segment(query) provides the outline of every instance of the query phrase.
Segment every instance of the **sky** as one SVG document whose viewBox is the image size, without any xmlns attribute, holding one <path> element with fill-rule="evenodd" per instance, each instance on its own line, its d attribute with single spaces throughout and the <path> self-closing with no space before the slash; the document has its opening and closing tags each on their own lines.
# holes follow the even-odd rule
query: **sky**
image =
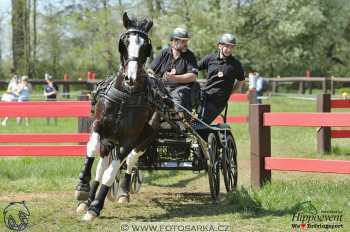
<svg viewBox="0 0 350 232">
<path fill-rule="evenodd" d="M 1 12 L 5 12 L 8 11 L 8 10 L 11 6 L 11 0 L 0 0 L 0 8 Z"/>
<path fill-rule="evenodd" d="M 2 57 L 5 57 L 10 55 L 10 38 L 11 34 L 9 25 L 11 19 L 10 15 L 11 9 L 11 0 L 0 0 L 0 18 L 4 18 L 0 23 L 0 44 L 2 52 Z"/>
<path fill-rule="evenodd" d="M 2 57 L 6 57 L 11 55 L 11 29 L 10 25 L 11 21 L 11 0 L 0 0 L 0 18 L 4 18 L 0 24 L 0 44 L 2 52 Z M 47 3 L 52 2 L 50 3 L 56 4 L 60 2 L 62 0 L 36 0 L 39 2 L 43 3 Z M 40 4 L 38 4 L 38 5 L 40 9 Z"/>
</svg>

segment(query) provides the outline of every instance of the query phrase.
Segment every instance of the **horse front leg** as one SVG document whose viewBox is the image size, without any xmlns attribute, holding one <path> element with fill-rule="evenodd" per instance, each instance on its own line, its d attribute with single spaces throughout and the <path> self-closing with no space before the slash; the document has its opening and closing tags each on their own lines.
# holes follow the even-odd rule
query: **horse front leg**
<svg viewBox="0 0 350 232">
<path fill-rule="evenodd" d="M 137 167 L 138 159 L 144 154 L 145 150 L 137 150 L 135 147 L 128 155 L 126 159 L 126 163 L 127 167 L 124 177 L 121 180 L 119 187 L 118 199 L 118 203 L 128 203 L 130 200 L 130 194 L 131 176 L 133 169 Z"/>
<path fill-rule="evenodd" d="M 156 111 L 152 116 L 152 117 L 148 124 L 146 124 L 145 128 L 139 139 L 138 143 L 139 145 L 134 148 L 128 155 L 126 160 L 127 168 L 125 175 L 120 184 L 120 191 L 118 201 L 118 203 L 128 203 L 130 200 L 130 195 L 131 175 L 134 168 L 137 168 L 138 161 L 140 157 L 144 154 L 146 150 L 156 137 L 157 133 L 158 133 L 160 121 L 159 115 Z"/>
<path fill-rule="evenodd" d="M 103 208 L 104 204 L 107 194 L 115 179 L 118 171 L 120 167 L 120 160 L 112 160 L 111 164 L 109 166 L 104 172 L 102 176 L 101 183 L 102 183 L 98 192 L 94 197 L 94 199 L 91 203 L 86 214 L 84 215 L 83 220 L 86 221 L 91 221 L 101 214 L 100 213 Z"/>
<path fill-rule="evenodd" d="M 96 173 L 95 180 L 91 183 L 90 190 L 88 197 L 88 199 L 84 201 L 80 201 L 76 211 L 78 212 L 76 213 L 82 213 L 87 211 L 91 203 L 95 198 L 96 193 L 99 186 L 102 180 L 103 175 L 104 171 L 108 168 L 109 161 L 109 157 L 107 156 L 103 156 L 105 157 L 100 157 L 99 161 L 96 168 Z"/>
<path fill-rule="evenodd" d="M 79 201 L 86 201 L 88 198 L 90 190 L 91 170 L 95 157 L 100 154 L 100 135 L 96 132 L 92 132 L 92 133 L 87 144 L 87 151 L 85 159 L 84 166 L 79 176 L 79 181 L 76 187 L 75 196 L 75 198 Z"/>
<path fill-rule="evenodd" d="M 100 143 L 99 152 L 100 150 L 100 157 L 96 170 L 95 180 L 91 182 L 90 187 L 90 191 L 88 197 L 88 199 L 84 201 L 80 201 L 78 206 L 77 209 L 77 213 L 82 213 L 87 211 L 91 203 L 95 198 L 96 193 L 99 186 L 102 180 L 103 175 L 106 169 L 108 168 L 109 164 L 109 156 L 112 151 L 115 145 L 107 140 L 102 140 Z"/>
</svg>

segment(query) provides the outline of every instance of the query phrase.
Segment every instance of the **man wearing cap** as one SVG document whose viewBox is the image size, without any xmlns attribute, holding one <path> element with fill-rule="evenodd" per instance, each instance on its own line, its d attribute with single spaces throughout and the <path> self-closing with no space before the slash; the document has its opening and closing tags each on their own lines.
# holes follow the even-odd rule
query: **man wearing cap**
<svg viewBox="0 0 350 232">
<path fill-rule="evenodd" d="M 226 33 L 219 37 L 218 44 L 218 52 L 206 56 L 198 63 L 199 70 L 207 70 L 207 80 L 203 90 L 205 98 L 200 116 L 203 121 L 209 124 L 220 114 L 225 107 L 230 96 L 234 89 L 238 88 L 244 84 L 244 70 L 239 60 L 235 58 L 232 54 L 236 44 L 236 39 L 232 34 Z"/>
<path fill-rule="evenodd" d="M 166 85 L 174 101 L 191 111 L 192 106 L 191 97 L 191 89 L 197 78 L 198 70 L 196 59 L 193 53 L 188 48 L 189 33 L 183 28 L 176 28 L 172 33 L 170 37 L 171 42 L 171 46 L 162 50 L 159 56 L 157 56 L 150 66 L 150 70 L 154 72 L 155 76 L 163 78 L 166 80 Z M 176 110 L 179 112 L 183 112 L 182 108 L 175 105 Z"/>
</svg>

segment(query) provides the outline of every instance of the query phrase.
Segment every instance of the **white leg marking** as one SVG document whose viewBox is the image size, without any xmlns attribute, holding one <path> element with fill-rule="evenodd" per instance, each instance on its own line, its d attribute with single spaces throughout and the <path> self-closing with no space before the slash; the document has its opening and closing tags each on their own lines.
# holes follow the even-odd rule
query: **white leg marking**
<svg viewBox="0 0 350 232">
<path fill-rule="evenodd" d="M 90 157 L 95 157 L 95 156 L 100 154 L 100 137 L 98 133 L 94 132 L 91 135 L 89 140 L 87 144 L 87 156 Z"/>
<path fill-rule="evenodd" d="M 102 184 L 106 185 L 110 187 L 113 183 L 115 179 L 117 173 L 120 167 L 120 160 L 112 160 L 112 162 L 104 173 L 102 179 Z"/>
<path fill-rule="evenodd" d="M 126 161 L 127 167 L 127 171 L 125 171 L 129 174 L 133 173 L 132 172 L 132 169 L 135 168 L 139 158 L 141 156 L 144 154 L 144 151 L 142 151 L 136 152 L 134 148 L 129 154 L 127 157 Z"/>
<path fill-rule="evenodd" d="M 104 157 L 100 157 L 99 161 L 96 168 L 96 175 L 95 180 L 99 182 L 100 183 L 101 183 L 103 175 L 105 171 L 108 167 L 108 158 L 109 160 L 108 156 Z"/>
</svg>

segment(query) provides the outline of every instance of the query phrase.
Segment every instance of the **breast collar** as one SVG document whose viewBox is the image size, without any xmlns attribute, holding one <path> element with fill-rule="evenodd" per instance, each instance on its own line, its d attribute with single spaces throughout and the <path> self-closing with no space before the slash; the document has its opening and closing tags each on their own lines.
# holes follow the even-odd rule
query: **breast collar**
<svg viewBox="0 0 350 232">
<path fill-rule="evenodd" d="M 106 91 L 102 94 L 105 99 L 115 104 L 122 104 L 127 107 L 145 107 L 147 104 L 146 89 L 145 85 L 142 90 L 139 89 L 134 86 L 130 86 L 123 81 L 122 86 L 122 88 L 120 89 L 115 88 L 115 81 L 114 79 L 109 85 Z"/>
</svg>

